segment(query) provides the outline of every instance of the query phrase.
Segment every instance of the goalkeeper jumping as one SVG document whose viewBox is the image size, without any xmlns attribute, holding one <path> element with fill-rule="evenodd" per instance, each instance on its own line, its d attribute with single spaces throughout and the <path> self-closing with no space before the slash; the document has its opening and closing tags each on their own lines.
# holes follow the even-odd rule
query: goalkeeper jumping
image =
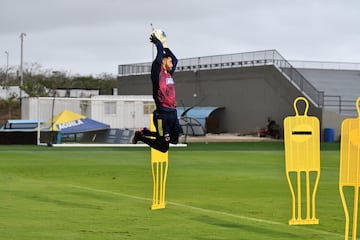
<svg viewBox="0 0 360 240">
<path fill-rule="evenodd" d="M 151 73 L 151 77 L 153 89 L 153 97 L 156 105 L 156 109 L 153 113 L 153 122 L 157 132 L 152 132 L 148 129 L 145 128 L 135 132 L 132 143 L 136 144 L 139 140 L 147 144 L 151 147 L 165 153 L 168 151 L 170 143 L 177 144 L 179 136 L 179 124 L 178 120 L 175 100 L 176 96 L 175 89 L 175 84 L 173 76 L 178 60 L 167 46 L 166 41 L 166 34 L 162 31 L 154 31 L 150 37 L 150 42 L 156 46 L 157 50 L 157 54 L 155 59 L 152 64 Z"/>
</svg>

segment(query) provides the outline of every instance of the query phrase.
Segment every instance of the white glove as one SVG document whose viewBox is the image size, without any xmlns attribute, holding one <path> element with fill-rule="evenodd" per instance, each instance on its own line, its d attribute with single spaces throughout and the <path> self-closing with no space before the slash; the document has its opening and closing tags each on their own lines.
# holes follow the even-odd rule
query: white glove
<svg viewBox="0 0 360 240">
<path fill-rule="evenodd" d="M 161 41 L 163 46 L 163 48 L 168 48 L 166 41 Z"/>
<path fill-rule="evenodd" d="M 168 48 L 166 41 L 166 35 L 164 31 L 159 29 L 155 29 L 152 33 L 153 34 L 157 37 L 155 38 L 159 38 L 157 39 L 160 40 L 164 48 Z"/>
</svg>

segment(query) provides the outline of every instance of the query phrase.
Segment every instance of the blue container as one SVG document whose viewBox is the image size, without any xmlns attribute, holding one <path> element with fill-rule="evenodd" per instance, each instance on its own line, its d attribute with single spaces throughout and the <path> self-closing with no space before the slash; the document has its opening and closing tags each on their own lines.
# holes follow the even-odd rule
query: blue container
<svg viewBox="0 0 360 240">
<path fill-rule="evenodd" d="M 324 141 L 327 142 L 334 142 L 335 132 L 333 128 L 325 128 L 324 131 Z"/>
</svg>

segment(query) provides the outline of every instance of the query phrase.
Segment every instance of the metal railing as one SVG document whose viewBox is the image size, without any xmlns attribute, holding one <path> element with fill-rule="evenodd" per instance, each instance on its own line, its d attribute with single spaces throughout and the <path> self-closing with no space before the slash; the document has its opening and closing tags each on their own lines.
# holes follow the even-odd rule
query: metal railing
<svg viewBox="0 0 360 240">
<path fill-rule="evenodd" d="M 336 62 L 316 61 L 306 61 L 292 60 L 288 60 L 294 67 L 299 69 L 303 68 L 308 69 L 319 69 L 338 70 L 360 70 L 360 63 L 346 62 Z"/>
<path fill-rule="evenodd" d="M 324 104 L 325 108 L 339 113 L 339 114 L 353 116 L 357 116 L 356 102 L 356 98 L 352 99 L 345 99 L 340 96 L 336 95 L 325 95 L 324 98 Z"/>
<path fill-rule="evenodd" d="M 275 50 L 265 50 L 263 51 L 258 51 L 233 54 L 208 56 L 202 57 L 179 59 L 177 67 L 177 71 L 187 71 L 208 70 L 219 69 L 234 68 L 255 66 L 272 65 L 276 66 L 294 85 L 316 105 L 321 108 L 324 104 L 324 93 L 318 90 L 283 57 Z M 118 66 L 118 76 L 141 75 L 150 73 L 151 69 L 151 62 L 142 63 L 121 65 Z"/>
<path fill-rule="evenodd" d="M 225 68 L 238 67 L 259 65 L 270 64 L 275 60 L 284 60 L 277 52 L 276 50 L 268 50 L 264 51 L 249 52 L 236 54 L 219 55 L 180 59 L 178 60 L 177 71 L 192 71 L 201 69 L 202 70 L 222 69 Z M 140 75 L 145 74 L 149 74 L 151 71 L 151 62 L 147 62 L 141 63 L 118 65 L 118 76 Z M 267 58 L 270 61 L 267 64 Z"/>
</svg>

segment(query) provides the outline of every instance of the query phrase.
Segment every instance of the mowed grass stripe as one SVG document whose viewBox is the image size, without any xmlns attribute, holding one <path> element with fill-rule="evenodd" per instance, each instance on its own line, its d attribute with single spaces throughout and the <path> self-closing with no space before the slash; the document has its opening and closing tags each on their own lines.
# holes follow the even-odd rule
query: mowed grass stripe
<svg viewBox="0 0 360 240">
<path fill-rule="evenodd" d="M 168 205 L 173 205 L 178 207 L 187 209 L 199 212 L 202 212 L 211 214 L 220 215 L 232 218 L 236 218 L 248 221 L 262 223 L 272 225 L 288 226 L 288 225 L 284 223 L 267 220 L 256 218 L 238 215 L 219 211 L 186 205 L 179 203 L 178 203 L 171 201 L 166 201 L 167 206 Z M 106 190 L 90 188 L 88 187 L 80 186 L 69 184 L 68 187 L 80 189 L 94 192 L 103 193 L 119 196 L 133 199 L 143 201 L 149 202 L 149 203 L 153 200 L 151 199 L 127 194 L 116 192 Z M 319 229 L 307 228 L 307 231 L 315 232 L 317 233 L 329 235 L 338 237 L 342 237 L 342 235 L 336 233 L 320 230 Z M 291 227 L 295 228 L 298 226 L 293 226 Z"/>
<path fill-rule="evenodd" d="M 291 213 L 291 198 L 284 172 L 284 152 L 277 145 L 232 143 L 228 145 L 208 143 L 191 146 L 186 149 L 171 149 L 167 191 L 167 200 L 168 208 L 163 211 L 150 211 L 152 184 L 150 165 L 150 154 L 148 150 L 109 148 L 59 149 L 49 148 L 0 146 L 0 150 L 5 148 L 0 159 L 0 221 L 5 228 L 0 227 L 0 235 L 8 239 L 20 240 L 31 239 L 53 239 L 52 235 L 56 234 L 59 239 L 84 239 L 88 240 L 119 239 L 223 239 L 269 239 L 298 240 L 307 239 L 328 240 L 343 239 L 344 215 L 338 191 L 338 174 L 339 152 L 330 147 L 331 151 L 322 152 L 321 176 L 317 200 L 319 225 L 298 227 L 286 225 Z"/>
</svg>

